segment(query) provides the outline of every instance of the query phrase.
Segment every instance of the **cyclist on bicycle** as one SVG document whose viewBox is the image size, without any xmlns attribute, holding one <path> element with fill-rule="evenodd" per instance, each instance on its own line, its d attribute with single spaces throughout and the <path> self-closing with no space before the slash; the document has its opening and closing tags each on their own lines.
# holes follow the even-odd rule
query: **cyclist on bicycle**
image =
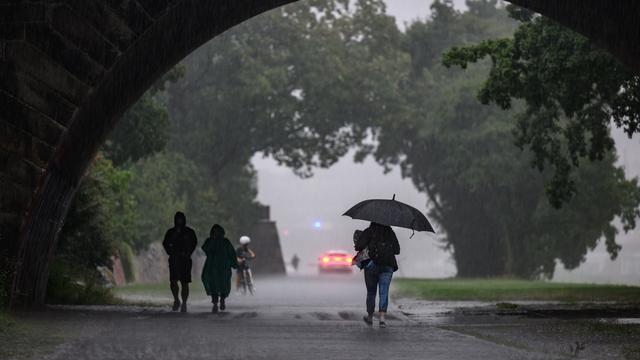
<svg viewBox="0 0 640 360">
<path fill-rule="evenodd" d="M 245 279 L 245 272 L 249 273 L 250 277 L 250 271 L 251 260 L 255 259 L 256 255 L 248 246 L 251 240 L 248 236 L 241 236 L 239 240 L 240 246 L 236 249 L 236 253 L 238 265 L 237 272 L 237 290 L 239 291 L 241 286 L 248 286 L 245 282 L 247 280 L 251 281 L 251 279 Z"/>
</svg>

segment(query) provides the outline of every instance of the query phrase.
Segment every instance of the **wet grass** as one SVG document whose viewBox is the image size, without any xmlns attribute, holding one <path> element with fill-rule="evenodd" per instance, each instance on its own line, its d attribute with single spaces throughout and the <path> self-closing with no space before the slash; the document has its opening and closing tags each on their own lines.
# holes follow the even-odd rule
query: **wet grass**
<svg viewBox="0 0 640 360">
<path fill-rule="evenodd" d="M 530 301 L 593 302 L 608 301 L 634 303 L 640 302 L 640 287 L 636 286 L 560 283 L 541 281 L 532 281 L 513 279 L 398 279 L 393 281 L 396 296 L 416 298 L 426 300 L 457 301 Z"/>
</svg>

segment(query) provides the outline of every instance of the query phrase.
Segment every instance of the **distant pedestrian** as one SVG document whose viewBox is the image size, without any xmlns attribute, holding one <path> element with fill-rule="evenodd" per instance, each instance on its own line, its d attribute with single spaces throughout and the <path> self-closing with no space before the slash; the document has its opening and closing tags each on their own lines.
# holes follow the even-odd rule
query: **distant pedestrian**
<svg viewBox="0 0 640 360">
<path fill-rule="evenodd" d="M 176 212 L 174 219 L 174 227 L 168 230 L 165 235 L 163 243 L 163 247 L 169 256 L 170 286 L 171 291 L 174 298 L 173 311 L 180 309 L 181 312 L 187 312 L 187 301 L 189 294 L 189 284 L 191 281 L 191 273 L 192 263 L 191 256 L 197 245 L 197 238 L 194 230 L 186 226 L 186 217 L 184 213 L 180 212 Z M 178 296 L 179 290 L 178 281 L 182 289 L 181 294 L 182 304 Z"/>
<path fill-rule="evenodd" d="M 367 250 L 370 259 L 363 261 L 364 275 L 367 292 L 366 303 L 367 316 L 363 318 L 367 324 L 372 325 L 376 294 L 379 288 L 379 323 L 380 327 L 386 327 L 385 317 L 388 306 L 388 298 L 390 285 L 393 273 L 398 270 L 398 266 L 395 256 L 400 253 L 400 247 L 396 236 L 391 227 L 372 222 L 370 226 L 359 236 L 355 242 L 355 250 L 359 252 Z"/>
<path fill-rule="evenodd" d="M 225 311 L 226 307 L 225 299 L 230 295 L 231 286 L 232 268 L 238 269 L 238 265 L 235 251 L 229 240 L 225 236 L 225 232 L 222 226 L 216 224 L 211 228 L 210 235 L 201 248 L 206 254 L 206 259 L 201 278 L 205 288 L 207 295 L 211 296 L 213 306 L 212 309 L 213 314 L 218 312 L 218 300 L 220 304 L 219 310 Z"/>
<path fill-rule="evenodd" d="M 299 258 L 297 255 L 298 254 L 294 254 L 291 260 L 291 264 L 294 270 L 295 271 L 297 272 L 299 264 L 300 259 Z"/>
</svg>

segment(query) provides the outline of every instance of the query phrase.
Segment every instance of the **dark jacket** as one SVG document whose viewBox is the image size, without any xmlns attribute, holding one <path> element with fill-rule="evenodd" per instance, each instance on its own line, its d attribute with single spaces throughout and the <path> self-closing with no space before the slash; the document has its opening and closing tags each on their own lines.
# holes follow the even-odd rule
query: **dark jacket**
<svg viewBox="0 0 640 360">
<path fill-rule="evenodd" d="M 163 247 L 170 258 L 174 257 L 181 258 L 190 258 L 197 246 L 197 238 L 194 230 L 185 226 L 179 230 L 175 227 L 168 230 L 165 235 L 163 243 Z"/>
<path fill-rule="evenodd" d="M 375 265 L 380 266 L 388 266 L 392 267 L 394 271 L 398 271 L 398 265 L 395 256 L 396 255 L 400 254 L 400 247 L 396 236 L 390 226 L 375 224 L 371 224 L 362 234 L 355 243 L 355 250 L 360 251 L 366 248 L 375 241 L 382 241 L 383 239 L 386 241 L 391 242 L 394 255 L 385 261 L 386 260 L 379 260 L 375 262 Z"/>
<path fill-rule="evenodd" d="M 164 241 L 162 241 L 162 245 L 169 256 L 169 259 L 174 258 L 174 259 L 181 258 L 190 258 L 198 245 L 198 240 L 196 237 L 196 232 L 191 228 L 186 225 L 186 220 L 183 213 L 177 212 L 174 220 L 176 225 L 167 231 L 164 236 Z M 182 225 L 178 225 L 178 219 L 182 219 Z"/>
</svg>

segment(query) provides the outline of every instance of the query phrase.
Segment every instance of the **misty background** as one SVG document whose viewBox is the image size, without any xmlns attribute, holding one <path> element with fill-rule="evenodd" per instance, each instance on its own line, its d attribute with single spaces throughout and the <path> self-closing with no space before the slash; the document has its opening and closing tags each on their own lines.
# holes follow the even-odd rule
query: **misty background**
<svg viewBox="0 0 640 360">
<path fill-rule="evenodd" d="M 349 207 L 362 200 L 372 198 L 390 198 L 395 194 L 398 199 L 427 213 L 427 197 L 417 191 L 410 180 L 402 178 L 397 168 L 386 174 L 383 168 L 369 157 L 362 163 L 354 163 L 352 152 L 328 169 L 315 169 L 313 178 L 302 179 L 293 174 L 291 170 L 278 164 L 273 160 L 257 154 L 251 159 L 258 176 L 258 201 L 271 206 L 271 218 L 277 221 L 284 259 L 288 262 L 295 253 L 300 257 L 300 273 L 313 273 L 317 272 L 317 259 L 323 251 L 335 249 L 352 250 L 352 231 L 365 228 L 368 223 L 341 216 Z M 637 229 L 626 234 L 620 228 L 617 241 L 623 248 L 616 260 L 612 261 L 606 251 L 604 242 L 600 242 L 595 250 L 587 254 L 586 261 L 573 271 L 569 271 L 560 266 L 556 267 L 553 281 L 580 281 L 608 283 L 640 283 L 640 246 L 637 241 L 640 234 Z M 400 269 L 398 275 L 409 277 L 447 277 L 456 275 L 456 268 L 449 252 L 443 250 L 437 234 L 416 233 L 410 240 L 411 231 L 395 228 L 403 250 L 399 257 Z M 619 129 L 614 127 L 612 131 L 619 157 L 619 163 L 625 167 L 627 177 L 640 176 L 640 159 L 637 155 L 640 149 L 639 139 L 630 139 Z M 412 20 L 429 18 L 431 1 L 425 0 L 387 0 L 388 13 L 396 17 L 396 21 L 401 28 Z M 465 10 L 464 0 L 454 0 L 456 9 Z"/>
</svg>

